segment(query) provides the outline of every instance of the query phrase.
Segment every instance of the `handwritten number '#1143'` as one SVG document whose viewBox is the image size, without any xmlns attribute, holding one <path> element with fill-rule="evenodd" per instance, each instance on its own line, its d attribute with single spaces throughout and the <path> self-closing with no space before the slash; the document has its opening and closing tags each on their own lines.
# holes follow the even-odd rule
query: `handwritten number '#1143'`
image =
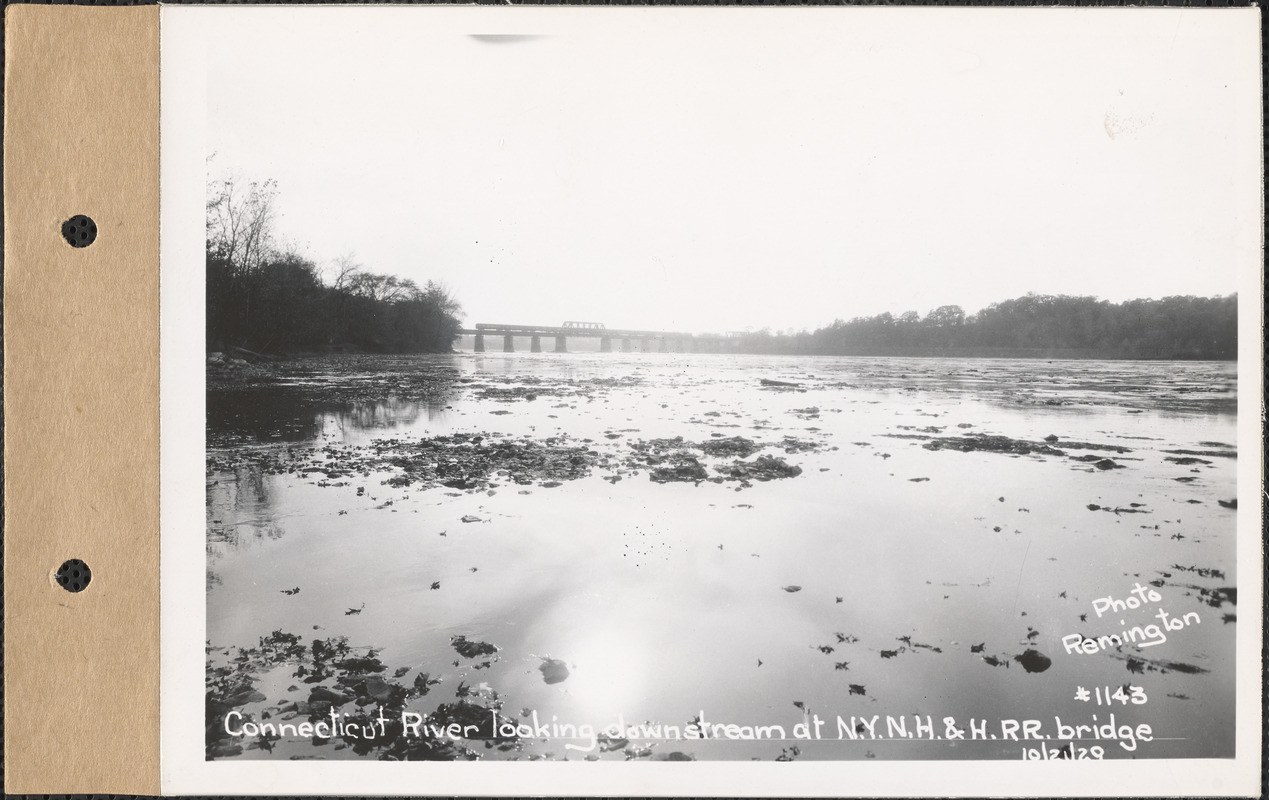
<svg viewBox="0 0 1269 800">
<path fill-rule="evenodd" d="M 1087 702 L 1091 699 L 1095 699 L 1098 705 L 1112 705 L 1114 701 L 1118 701 L 1121 705 L 1133 704 L 1140 705 L 1146 704 L 1148 699 L 1143 687 L 1128 685 L 1124 685 L 1113 690 L 1108 686 L 1095 687 L 1094 692 L 1091 696 L 1089 691 L 1081 686 L 1077 688 L 1074 699 L 1083 702 Z"/>
</svg>

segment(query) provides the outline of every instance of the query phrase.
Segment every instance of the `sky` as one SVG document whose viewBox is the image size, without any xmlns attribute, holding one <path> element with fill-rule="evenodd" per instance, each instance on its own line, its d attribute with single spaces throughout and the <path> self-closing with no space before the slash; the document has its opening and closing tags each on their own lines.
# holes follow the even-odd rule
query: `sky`
<svg viewBox="0 0 1269 800">
<path fill-rule="evenodd" d="M 465 322 L 545 324 L 577 319 L 627 328 L 700 331 L 812 329 L 842 318 L 959 304 L 968 312 L 1025 293 L 1094 295 L 1105 299 L 1234 293 L 1248 252 L 1261 252 L 1258 28 L 1253 16 L 1178 9 L 814 9 L 244 8 L 180 8 L 164 19 L 165 64 L 173 46 L 195 51 L 206 69 L 205 149 L 212 174 L 278 181 L 278 234 L 323 267 L 348 254 L 366 270 L 445 283 L 463 305 Z"/>
</svg>

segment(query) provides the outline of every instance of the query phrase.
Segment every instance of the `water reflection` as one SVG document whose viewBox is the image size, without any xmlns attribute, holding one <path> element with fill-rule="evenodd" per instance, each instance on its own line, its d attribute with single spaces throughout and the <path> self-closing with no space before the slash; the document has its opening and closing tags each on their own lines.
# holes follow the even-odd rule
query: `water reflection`
<svg viewBox="0 0 1269 800">
<path fill-rule="evenodd" d="M 449 397 L 415 400 L 391 396 L 380 400 L 360 401 L 322 401 L 295 387 L 270 387 L 249 390 L 207 391 L 207 427 L 209 439 L 213 444 L 242 439 L 281 443 L 310 441 L 333 431 L 387 430 L 414 426 L 422 420 L 429 422 L 445 422 Z"/>
<path fill-rule="evenodd" d="M 336 430 L 343 431 L 388 430 L 405 427 L 415 427 L 421 420 L 430 423 L 444 423 L 447 419 L 446 404 L 442 401 L 421 402 L 389 398 L 385 401 L 352 403 L 327 411 L 317 413 L 316 427 L 322 431 Z"/>
<path fill-rule="evenodd" d="M 209 559 L 213 560 L 227 551 L 247 547 L 263 539 L 279 539 L 286 533 L 277 515 L 273 499 L 276 477 L 266 475 L 259 465 L 244 465 L 230 472 L 219 473 L 207 481 L 207 549 Z"/>
<path fill-rule="evenodd" d="M 460 360 L 441 396 L 399 393 L 404 361 L 379 376 L 366 361 L 307 375 L 316 391 L 274 386 L 305 406 L 299 416 L 276 396 L 268 414 L 222 400 L 209 431 L 253 436 L 239 450 L 316 451 L 338 439 L 344 454 L 378 439 L 496 431 L 540 440 L 561 433 L 605 452 L 629 453 L 634 440 L 681 435 L 694 442 L 739 434 L 765 444 L 802 469 L 797 477 L 748 486 L 651 482 L 646 472 L 592 475 L 558 485 L 498 483 L 471 492 L 384 482 L 396 472 L 272 472 L 250 464 L 208 476 L 208 636 L 215 645 L 250 645 L 275 630 L 336 637 L 375 651 L 403 686 L 425 673 L 445 681 L 409 703 L 422 714 L 454 701 L 459 687 L 493 686 L 512 715 L 522 708 L 578 723 L 655 720 L 681 725 L 702 711 L 713 720 L 795 726 L 808 708 L 821 715 L 924 714 L 995 720 L 1057 714 L 1086 723 L 1089 709 L 1071 699 L 1074 685 L 1144 685 L 1150 706 L 1116 712 L 1119 719 L 1153 724 L 1161 737 L 1138 757 L 1232 754 L 1234 593 L 1237 582 L 1234 541 L 1236 458 L 1211 456 L 1185 464 L 1166 458 L 1175 449 L 1209 450 L 1234 439 L 1233 365 L 751 358 L 745 356 L 489 355 Z M 1137 580 L 1157 587 L 1171 616 L 1195 611 L 1204 618 L 1146 655 L 1207 670 L 1139 673 L 1108 655 L 1065 655 L 1062 636 L 1113 633 L 1090 612 L 1092 599 L 1128 591 Z M 946 437 L 981 433 L 1030 441 L 1114 443 L 1132 451 L 1114 456 L 1124 467 L 1103 471 L 1069 457 L 926 449 L 914 434 L 929 427 Z M 804 747 L 809 758 L 1018 758 L 1017 744 L 981 743 L 950 751 L 944 743 L 825 743 Z M 716 742 L 690 749 L 701 758 L 776 758 L 780 743 Z M 268 757 L 355 757 L 352 751 L 283 742 Z M 455 635 L 500 647 L 488 665 L 455 656 Z M 545 657 L 567 663 L 568 679 L 548 685 L 538 668 Z M 289 699 L 290 674 L 260 686 L 271 704 Z M 785 435 L 828 445 L 791 454 L 774 449 Z M 1017 659 L 1032 649 L 1052 660 L 1044 673 L 1029 673 Z M 531 742 L 512 755 L 560 754 L 559 743 Z M 762 389 L 764 376 L 800 384 L 787 392 Z M 308 436 L 281 433 L 300 417 Z"/>
</svg>

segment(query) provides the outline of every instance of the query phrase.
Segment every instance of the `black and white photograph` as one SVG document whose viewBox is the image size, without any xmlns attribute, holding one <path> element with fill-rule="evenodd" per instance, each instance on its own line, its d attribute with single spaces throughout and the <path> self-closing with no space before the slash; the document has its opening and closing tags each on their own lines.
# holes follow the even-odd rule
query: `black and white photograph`
<svg viewBox="0 0 1269 800">
<path fill-rule="evenodd" d="M 1064 781 L 1113 761 L 1160 762 L 1227 787 L 1259 759 L 1261 218 L 1259 16 L 1247 9 L 814 9 L 164 8 L 164 365 L 164 544 L 164 738 L 207 775 L 334 775 L 315 762 L 347 762 L 374 781 L 388 762 L 584 762 L 517 767 L 577 781 L 661 762 L 708 762 L 731 793 L 753 762 L 784 762 L 765 790 L 820 763 L 821 792 L 852 793 L 851 770 L 939 761 L 974 770 L 1062 760 Z"/>
</svg>

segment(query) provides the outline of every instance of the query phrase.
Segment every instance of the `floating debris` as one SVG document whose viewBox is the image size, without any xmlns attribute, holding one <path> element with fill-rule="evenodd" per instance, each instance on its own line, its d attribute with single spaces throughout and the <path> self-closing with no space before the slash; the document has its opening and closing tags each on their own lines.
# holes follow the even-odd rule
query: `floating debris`
<svg viewBox="0 0 1269 800">
<path fill-rule="evenodd" d="M 1114 507 L 1104 506 L 1094 503 L 1090 503 L 1085 507 L 1091 511 L 1104 511 L 1113 513 L 1117 515 L 1129 513 L 1151 513 L 1150 511 L 1142 507 L 1142 504 L 1136 503 L 1130 503 L 1128 507 Z"/>
</svg>

